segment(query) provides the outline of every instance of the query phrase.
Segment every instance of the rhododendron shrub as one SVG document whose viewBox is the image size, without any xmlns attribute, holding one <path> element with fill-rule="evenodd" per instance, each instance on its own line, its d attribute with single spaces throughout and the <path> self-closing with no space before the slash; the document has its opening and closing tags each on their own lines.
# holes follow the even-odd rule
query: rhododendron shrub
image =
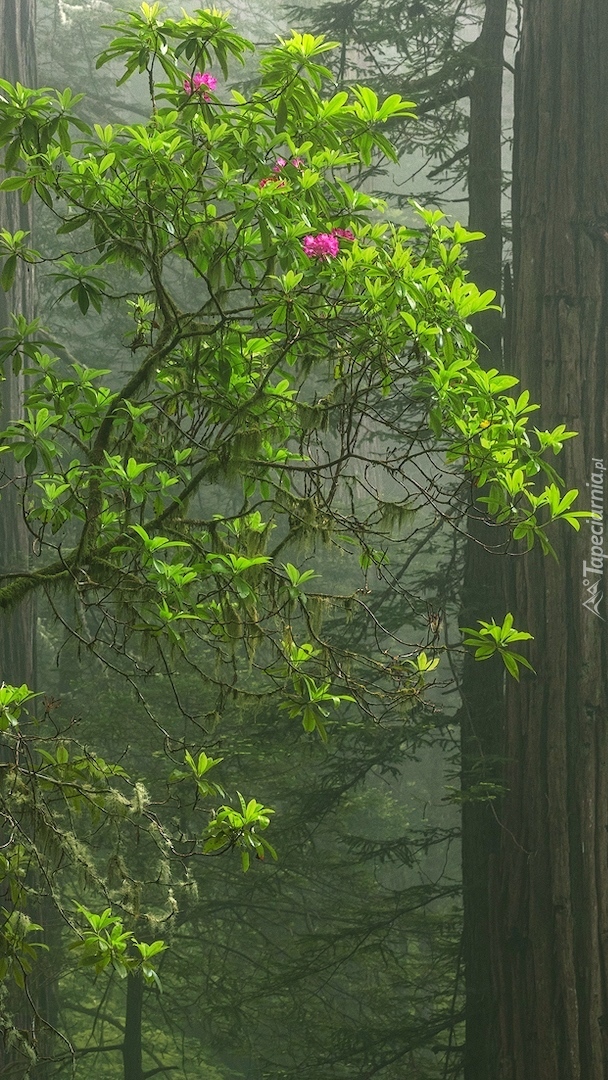
<svg viewBox="0 0 608 1080">
<path fill-rule="evenodd" d="M 8 370 L 28 367 L 24 409 L 2 434 L 2 452 L 16 461 L 25 515 L 38 556 L 33 569 L 0 582 L 0 604 L 7 608 L 34 590 L 77 590 L 79 613 L 90 613 L 89 650 L 126 674 L 146 698 L 151 649 L 177 671 L 182 657 L 197 668 L 222 709 L 227 694 L 262 695 L 310 731 L 320 732 L 355 705 L 376 718 L 403 716 L 441 658 L 425 617 L 407 647 L 381 620 L 382 589 L 368 591 L 372 571 L 416 608 L 391 560 L 396 550 L 407 557 L 424 529 L 442 521 L 462 530 L 476 485 L 486 486 L 488 517 L 510 529 L 515 542 L 548 544 L 546 529 L 560 516 L 577 522 L 542 453 L 559 449 L 568 432 L 528 429 L 529 397 L 508 395 L 516 379 L 480 368 L 468 318 L 493 303 L 492 293 L 480 294 L 461 263 L 464 246 L 477 238 L 436 212 L 419 211 L 418 226 L 388 223 L 380 201 L 352 187 L 355 168 L 394 154 L 382 126 L 395 117 L 415 119 L 412 105 L 395 93 L 382 102 L 366 87 L 332 93 L 322 60 L 334 43 L 296 32 L 259 56 L 257 87 L 245 94 L 232 85 L 228 73 L 254 48 L 217 11 L 167 18 L 156 3 L 117 24 L 118 34 L 98 62 L 124 62 L 123 80 L 141 73 L 151 94 L 148 123 L 87 126 L 78 115 L 79 96 L 0 83 L 0 136 L 6 172 L 1 188 L 44 202 L 56 219 L 57 237 L 51 249 L 37 252 L 26 234 L 1 232 L 2 286 L 9 290 L 19 260 L 52 268 L 58 300 L 84 321 L 104 310 L 131 318 L 129 341 L 101 336 L 93 367 L 18 314 L 2 333 L 1 351 Z M 344 558 L 350 585 L 344 595 L 315 559 L 317 544 Z M 350 647 L 343 625 L 353 614 L 373 631 L 363 648 Z M 511 639 L 497 627 L 479 646 L 505 655 Z M 108 280 L 111 264 L 118 264 L 128 283 L 116 295 Z M 323 627 L 322 610 L 332 610 L 332 626 Z"/>
</svg>

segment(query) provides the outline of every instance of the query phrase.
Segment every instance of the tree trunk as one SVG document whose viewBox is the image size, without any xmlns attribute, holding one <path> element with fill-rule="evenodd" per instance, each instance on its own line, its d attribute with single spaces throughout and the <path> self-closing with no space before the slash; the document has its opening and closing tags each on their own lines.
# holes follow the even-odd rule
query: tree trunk
<svg viewBox="0 0 608 1080">
<path fill-rule="evenodd" d="M 35 85 L 36 72 L 35 39 L 36 0 L 0 0 L 0 76 L 11 82 L 19 81 L 26 86 Z M 35 601 L 28 597 L 12 614 L 1 612 L 0 635 L 0 682 L 35 685 Z M 0 574 L 27 567 L 31 548 L 30 538 L 24 523 L 19 497 L 14 488 L 12 466 L 7 463 L 7 456 L 2 455 L 0 466 Z M 31 320 L 34 309 L 34 290 L 33 269 L 20 263 L 13 287 L 7 295 L 0 289 L 0 330 L 10 324 L 10 312 L 21 313 Z M 12 232 L 22 229 L 32 233 L 32 202 L 23 205 L 16 194 L 0 193 L 0 226 Z M 6 366 L 5 381 L 1 385 L 0 431 L 12 419 L 20 415 L 23 390 L 23 374 L 15 375 Z"/>
<path fill-rule="evenodd" d="M 143 993 L 144 985 L 141 970 L 127 976 L 127 991 L 125 1025 L 125 1034 L 123 1048 L 124 1080 L 143 1080 L 142 1051 L 142 1021 Z"/>
<path fill-rule="evenodd" d="M 35 36 L 36 0 L 0 0 L 0 76 L 13 83 L 18 81 L 25 85 L 35 85 L 36 75 Z M 43 961 L 29 981 L 30 1001 L 16 987 L 10 986 L 6 1005 L 16 1027 L 22 1031 L 24 1038 L 35 1050 L 40 1062 L 34 1072 L 42 1080 L 47 1076 L 47 1058 L 49 1050 L 49 1030 L 39 1019 L 47 1016 L 55 993 L 55 976 Z M 27 598 L 13 613 L 0 612 L 0 682 L 35 687 L 35 600 Z M 8 573 L 28 566 L 31 543 L 24 521 L 19 497 L 14 486 L 15 470 L 3 454 L 0 463 L 0 573 Z M 7 295 L 0 289 L 0 331 L 10 325 L 10 312 L 20 313 L 31 320 L 34 310 L 34 269 L 19 264 L 13 287 Z M 24 379 L 23 373 L 15 375 L 8 363 L 3 373 L 5 381 L 0 384 L 0 431 L 11 420 L 21 416 Z M 0 193 L 0 227 L 14 233 L 20 229 L 32 233 L 32 204 L 23 205 L 16 194 Z M 0 1049 L 0 1069 L 16 1079 L 28 1068 L 27 1052 L 16 1047 Z M 42 917 L 37 903 L 31 913 L 35 921 Z M 2 896 L 2 902 L 10 908 L 11 900 Z"/>
<path fill-rule="evenodd" d="M 606 1080 L 608 1073 L 608 670 L 604 568 L 608 547 L 603 537 L 604 468 L 608 465 L 606 387 L 608 275 L 608 64 L 608 5 L 605 0 L 526 0 L 518 70 L 515 183 L 515 354 L 518 374 L 542 407 L 538 426 L 551 427 L 562 422 L 581 435 L 567 446 L 559 463 L 567 485 L 581 489 L 579 508 L 598 510 L 598 521 L 583 523 L 579 535 L 565 525 L 552 534 L 559 561 L 535 553 L 518 560 L 514 585 L 516 623 L 536 636 L 530 655 L 539 675 L 508 686 L 506 728 L 506 794 L 502 814 L 499 896 L 494 914 L 494 943 L 500 999 L 500 1080 Z"/>
<path fill-rule="evenodd" d="M 502 103 L 504 45 L 506 34 L 507 0 L 486 0 L 483 26 L 475 47 L 475 66 L 471 83 L 470 102 L 468 192 L 470 228 L 486 233 L 485 240 L 473 243 L 468 250 L 468 265 L 471 277 L 481 290 L 494 289 L 499 303 L 502 286 L 502 148 L 503 136 Z M 475 331 L 486 347 L 485 353 L 495 366 L 500 366 L 502 329 L 500 311 L 490 311 L 476 316 Z M 483 363 L 484 348 L 480 355 Z"/>
<path fill-rule="evenodd" d="M 489 887 L 500 839 L 494 803 L 483 797 L 495 786 L 502 743 L 503 701 L 503 670 L 498 660 L 480 665 L 467 655 L 462 682 L 461 736 L 463 809 L 462 816 L 462 859 L 464 916 L 465 1018 L 464 1080 L 494 1080 L 496 1073 L 497 1006 L 493 989 L 489 917 L 490 904 Z M 483 26 L 477 45 L 477 59 L 471 87 L 469 146 L 469 228 L 485 232 L 486 240 L 471 245 L 468 258 L 471 277 L 481 290 L 492 288 L 500 298 L 502 271 L 502 232 L 501 221 L 502 173 L 501 169 L 503 54 L 506 26 L 506 0 L 487 0 Z M 478 619 L 498 618 L 503 608 L 501 562 L 504 540 L 503 531 L 483 523 L 483 504 L 478 503 L 469 516 L 468 529 L 472 539 L 467 544 L 462 598 L 461 625 L 474 627 Z M 481 360 L 487 366 L 501 367 L 501 313 L 489 312 L 479 316 L 474 329 L 482 341 Z"/>
</svg>

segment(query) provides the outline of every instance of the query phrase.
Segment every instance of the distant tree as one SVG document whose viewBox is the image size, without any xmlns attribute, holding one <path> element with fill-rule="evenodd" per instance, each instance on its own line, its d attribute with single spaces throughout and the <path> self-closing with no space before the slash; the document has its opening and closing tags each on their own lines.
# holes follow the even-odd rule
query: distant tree
<svg viewBox="0 0 608 1080">
<path fill-rule="evenodd" d="M 0 78 L 29 85 L 36 84 L 35 0 L 0 0 Z M 0 629 L 0 682 L 34 685 L 36 662 L 36 597 L 30 596 L 3 617 Z M 21 496 L 17 486 L 18 466 L 6 459 L 0 463 L 0 488 L 2 504 L 0 514 L 0 571 L 7 574 L 30 566 L 32 548 L 31 539 L 23 514 Z M 10 310 L 20 312 L 29 322 L 35 315 L 34 267 L 24 262 L 17 267 L 11 291 L 0 290 L 0 327 L 8 324 Z M 23 413 L 24 373 L 11 371 L 10 366 L 0 387 L 0 429 Z M 11 233 L 32 231 L 32 204 L 22 204 L 17 194 L 2 192 L 0 196 L 0 221 Z M 30 1004 L 21 996 L 17 1001 L 12 993 L 11 1008 L 18 1028 L 31 1034 L 34 1018 Z M 0 1049 L 1 1067 L 15 1066 L 15 1050 L 6 1043 Z M 40 1005 L 45 994 L 44 976 L 31 991 Z M 6 904 L 6 879 L 0 883 L 1 903 Z M 0 844 L 3 850 L 11 835 L 1 831 Z M 0 761 L 6 762 L 7 746 L 0 751 Z"/>
<path fill-rule="evenodd" d="M 497 1006 L 490 935 L 491 901 L 489 884 L 500 841 L 500 825 L 496 807 L 500 788 L 504 702 L 504 677 L 501 664 L 490 660 L 482 680 L 471 657 L 465 657 L 460 688 L 462 703 L 459 713 L 462 755 L 462 795 L 463 954 L 465 974 L 465 1021 L 464 1080 L 494 1080 L 497 1068 Z M 507 10 L 507 0 L 485 0 L 482 28 L 475 43 L 475 62 L 470 81 L 467 190 L 469 209 L 469 227 L 485 233 L 484 241 L 471 248 L 468 261 L 471 277 L 480 288 L 502 293 L 503 241 L 503 81 Z M 488 523 L 484 501 L 487 491 L 482 491 L 470 512 L 461 591 L 461 620 L 468 625 L 504 610 L 503 564 L 508 547 L 508 532 Z M 480 355 L 485 368 L 503 367 L 503 322 L 499 312 L 481 313 L 473 325 L 481 340 Z"/>
<path fill-rule="evenodd" d="M 31 0 L 16 3 L 12 0 L 0 0 L 0 77 L 11 82 L 19 81 L 24 85 L 36 84 L 35 17 L 35 1 Z M 10 619 L 5 619 L 0 636 L 0 680 L 32 684 L 34 680 L 34 639 L 35 601 L 30 597 L 11 612 Z M 2 512 L 0 516 L 0 568 L 5 572 L 28 568 L 31 541 L 23 515 L 18 491 L 16 487 L 14 467 L 5 459 L 0 479 L 2 494 Z M 15 310 L 30 320 L 34 314 L 34 280 L 33 265 L 21 261 L 10 291 L 0 291 L 0 326 L 8 325 L 10 311 Z M 22 230 L 28 233 L 32 232 L 32 203 L 22 204 L 17 196 L 4 192 L 0 196 L 0 212 L 3 226 L 12 233 Z M 10 373 L 2 385 L 2 409 L 0 416 L 3 428 L 10 418 L 16 418 L 22 405 L 24 382 L 23 374 Z"/>
<path fill-rule="evenodd" d="M 139 891 L 143 907 L 155 915 L 156 934 L 169 945 L 159 965 L 163 994 L 144 987 L 143 1046 L 155 1053 L 149 1065 L 200 1061 L 251 1078 L 279 1071 L 283 1076 L 330 1071 L 356 1077 L 377 1066 L 382 1077 L 398 1076 L 405 1061 L 429 1080 L 441 1077 L 447 1056 L 450 1076 L 457 1066 L 462 1003 L 453 981 L 454 958 L 458 951 L 456 846 L 446 875 L 444 847 L 454 832 L 450 807 L 440 815 L 434 783 L 441 769 L 429 775 L 429 751 L 418 746 L 425 765 L 412 760 L 413 747 L 404 742 L 401 725 L 370 725 L 363 719 L 335 728 L 326 747 L 294 729 L 289 719 L 263 707 L 231 713 L 206 741 L 212 755 L 224 759 L 211 775 L 232 791 L 246 774 L 249 789 L 278 810 L 271 826 L 279 860 L 266 859 L 245 875 L 235 873 L 232 859 L 190 859 L 182 870 L 144 839 L 145 820 L 130 813 L 123 825 L 118 859 L 111 834 L 95 854 L 99 867 L 108 866 L 116 885 Z M 60 983 L 61 1029 L 76 1047 L 90 1047 L 78 1068 L 100 1077 L 113 1076 L 119 1051 L 105 1051 L 120 1042 L 125 1008 L 124 983 L 114 977 L 103 996 L 103 1028 L 95 1027 L 100 987 L 90 972 L 65 969 Z M 195 835 L 201 826 L 201 806 L 195 807 L 189 784 L 172 784 L 172 807 L 185 835 Z M 147 764 L 149 809 L 167 799 L 161 758 L 156 768 Z M 96 719 L 110 747 L 121 701 L 117 692 Z M 143 763 L 156 743 L 140 724 L 129 733 Z M 407 737 L 424 739 L 425 717 L 410 715 Z M 169 905 L 156 878 L 172 885 L 173 898 Z M 69 875 L 61 884 L 62 895 L 73 895 Z M 70 1055 L 58 1044 L 55 1052 L 67 1063 Z M 158 679 L 159 692 L 168 699 L 168 688 Z M 82 737 L 94 725 L 81 723 Z M 425 902 L 434 902 L 434 913 L 425 911 Z"/>
<path fill-rule="evenodd" d="M 469 248 L 467 264 L 472 279 L 480 289 L 502 294 L 503 260 L 503 149 L 505 141 L 503 97 L 504 50 L 507 28 L 507 0 L 491 0 L 470 4 L 448 0 L 414 3 L 408 1 L 353 3 L 323 3 L 314 9 L 290 6 L 302 26 L 330 33 L 341 41 L 341 51 L 333 69 L 339 83 L 349 85 L 363 78 L 379 92 L 399 91 L 414 99 L 419 118 L 414 140 L 404 126 L 394 138 L 404 165 L 414 145 L 424 159 L 419 171 L 427 188 L 461 186 L 468 206 L 469 229 L 485 233 L 485 239 Z M 489 867 L 499 847 L 500 829 L 494 800 L 500 789 L 501 736 L 504 701 L 502 664 L 492 660 L 482 680 L 472 657 L 466 657 L 459 687 L 462 703 L 459 713 L 462 751 L 463 953 L 466 989 L 465 1080 L 492 1080 L 497 1067 L 497 1016 L 492 974 L 489 923 Z M 469 540 L 456 563 L 461 580 L 436 582 L 436 593 L 451 596 L 451 608 L 460 604 L 460 620 L 470 625 L 489 614 L 497 617 L 505 606 L 501 564 L 508 549 L 508 534 L 487 522 L 483 501 L 487 492 L 479 492 L 480 500 L 472 507 L 468 523 Z M 499 312 L 487 310 L 471 320 L 482 343 L 480 358 L 483 367 L 503 367 L 503 321 Z M 376 174 L 368 177 L 368 189 L 391 188 L 390 204 L 403 208 L 408 197 Z"/>
</svg>

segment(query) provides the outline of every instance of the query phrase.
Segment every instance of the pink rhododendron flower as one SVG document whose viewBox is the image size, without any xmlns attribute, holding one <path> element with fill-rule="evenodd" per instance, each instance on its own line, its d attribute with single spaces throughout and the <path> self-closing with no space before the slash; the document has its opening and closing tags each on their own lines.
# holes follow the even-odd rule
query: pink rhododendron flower
<svg viewBox="0 0 608 1080">
<path fill-rule="evenodd" d="M 302 242 L 302 246 L 305 254 L 310 257 L 323 258 L 321 257 L 333 258 L 337 256 L 339 251 L 339 241 L 337 237 L 331 233 L 322 233 L 315 236 L 311 235 L 305 236 Z"/>
<path fill-rule="evenodd" d="M 186 94 L 191 95 L 200 92 L 204 86 L 213 92 L 216 88 L 217 80 L 211 73 L 200 73 L 198 72 L 193 75 L 192 79 L 186 78 L 183 85 Z M 208 93 L 203 93 L 203 100 L 210 101 Z"/>
<path fill-rule="evenodd" d="M 355 236 L 352 230 L 348 228 L 346 229 L 336 228 L 332 230 L 332 235 L 348 240 L 354 240 Z"/>
<path fill-rule="evenodd" d="M 300 157 L 292 158 L 289 163 L 283 156 L 278 156 L 272 168 L 273 173 L 278 173 L 288 164 L 290 164 L 296 168 L 301 168 L 304 163 L 304 159 Z"/>
<path fill-rule="evenodd" d="M 299 169 L 304 162 L 304 158 L 294 158 L 289 162 L 283 156 L 278 156 L 272 168 L 273 175 L 266 177 L 259 181 L 259 186 L 263 188 L 270 183 L 279 182 L 279 186 L 284 186 L 284 180 L 279 180 L 279 175 L 286 165 L 290 164 Z"/>
</svg>

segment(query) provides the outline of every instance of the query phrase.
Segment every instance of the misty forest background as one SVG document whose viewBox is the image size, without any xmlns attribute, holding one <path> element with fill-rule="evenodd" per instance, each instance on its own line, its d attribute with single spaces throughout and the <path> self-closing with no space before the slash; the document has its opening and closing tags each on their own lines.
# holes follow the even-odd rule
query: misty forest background
<svg viewBox="0 0 608 1080">
<path fill-rule="evenodd" d="M 138 782 L 131 803 L 117 792 L 110 825 L 95 819 L 64 837 L 52 875 L 31 879 L 29 916 L 42 927 L 26 979 L 14 981 L 8 939 L 2 939 L 2 1078 L 136 1080 L 168 1074 L 180 1080 L 602 1080 L 608 1078 L 608 826 L 605 622 L 582 608 L 581 568 L 589 538 L 564 528 L 552 538 L 558 558 L 515 554 L 500 528 L 488 526 L 472 491 L 467 529 L 453 530 L 431 515 L 403 524 L 410 541 L 390 551 L 392 583 L 372 561 L 360 583 L 333 546 L 308 539 L 297 555 L 303 568 L 314 549 L 314 566 L 338 595 L 359 587 L 381 594 L 384 624 L 401 640 L 441 660 L 427 691 L 386 723 L 347 704 L 329 726 L 326 743 L 257 693 L 254 672 L 248 701 L 225 694 L 222 709 L 194 666 L 162 669 L 143 654 L 135 680 L 90 648 L 88 613 L 68 591 L 36 596 L 1 614 L 0 673 L 4 682 L 37 690 L 36 722 L 118 764 Z M 271 0 L 237 0 L 229 6 L 236 30 L 263 45 L 294 27 L 340 43 L 325 59 L 338 88 L 359 83 L 415 102 L 417 119 L 389 123 L 399 162 L 359 168 L 352 185 L 387 200 L 388 219 L 410 226 L 412 197 L 487 236 L 469 249 L 467 270 L 480 289 L 494 289 L 503 308 L 474 317 L 482 365 L 515 374 L 541 405 L 539 427 L 563 424 L 581 434 L 565 449 L 559 470 L 585 510 L 592 460 L 603 459 L 606 408 L 608 169 L 608 19 L 602 0 L 358 0 L 285 6 Z M 142 123 L 149 116 L 144 77 L 117 87 L 118 65 L 95 69 L 119 0 L 0 0 L 0 78 L 85 92 L 81 113 L 90 123 Z M 217 782 L 276 810 L 268 834 L 279 857 L 254 860 L 245 874 L 236 853 L 180 862 L 142 822 L 147 809 L 166 804 L 168 768 L 180 769 L 179 747 L 192 744 L 193 717 L 205 753 L 221 759 Z M 86 366 L 111 369 L 116 385 L 128 359 L 131 325 L 124 311 L 107 307 L 74 324 L 51 275 L 39 267 L 0 300 L 0 330 L 15 309 L 34 315 Z M 100 913 L 104 896 L 144 938 L 168 944 L 155 967 L 162 987 L 79 965 L 74 943 L 75 900 Z M 460 629 L 508 612 L 535 637 L 528 654 L 537 672 L 509 680 L 498 656 L 480 665 L 462 650 Z M 36 558 L 8 486 L 2 490 L 0 568 L 4 576 Z M 0 192 L 1 209 L 52 246 L 53 218 L 43 204 L 20 206 Z M 353 648 L 364 651 L 371 626 L 354 612 L 347 626 L 330 606 L 322 613 L 329 633 L 349 634 Z M 20 378 L 7 368 L 2 386 L 3 421 L 13 414 Z M 186 797 L 174 812 L 184 836 L 195 830 L 199 805 Z M 219 479 L 211 491 L 218 514 L 235 508 L 234 490 Z"/>
</svg>

